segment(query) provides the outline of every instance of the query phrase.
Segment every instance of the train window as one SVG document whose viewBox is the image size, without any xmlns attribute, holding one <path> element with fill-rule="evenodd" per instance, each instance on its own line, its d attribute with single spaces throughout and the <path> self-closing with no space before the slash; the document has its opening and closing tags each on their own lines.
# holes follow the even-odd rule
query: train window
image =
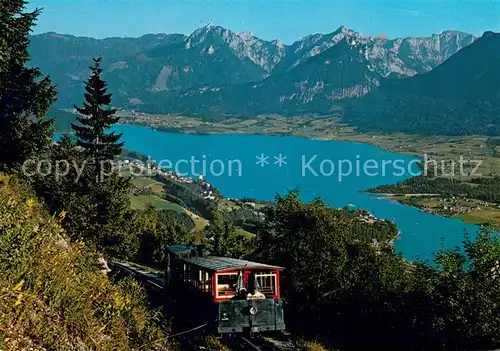
<svg viewBox="0 0 500 351">
<path fill-rule="evenodd" d="M 212 292 L 212 274 L 207 272 L 201 271 L 200 272 L 200 280 L 199 289 L 203 291 L 204 292 Z"/>
<path fill-rule="evenodd" d="M 184 275 L 183 273 L 184 282 L 185 282 L 192 285 L 196 287 L 197 281 L 197 270 L 193 267 L 189 265 L 184 265 Z"/>
<path fill-rule="evenodd" d="M 188 265 L 184 265 L 184 272 L 182 278 L 185 282 L 191 285 L 196 289 L 205 292 L 212 293 L 212 280 L 213 274 L 192 266 Z"/>
<path fill-rule="evenodd" d="M 217 281 L 216 285 L 217 289 L 217 297 L 228 297 L 228 298 L 236 296 L 236 287 L 238 280 L 238 273 L 218 273 L 217 276 Z"/>
<path fill-rule="evenodd" d="M 267 297 L 276 295 L 276 273 L 272 272 L 274 273 L 257 273 L 255 276 L 259 284 L 261 293 L 265 295 Z"/>
<path fill-rule="evenodd" d="M 183 268 L 181 274 L 181 278 L 184 282 L 188 281 L 186 280 L 187 272 L 187 268 L 186 264 L 183 264 Z"/>
</svg>

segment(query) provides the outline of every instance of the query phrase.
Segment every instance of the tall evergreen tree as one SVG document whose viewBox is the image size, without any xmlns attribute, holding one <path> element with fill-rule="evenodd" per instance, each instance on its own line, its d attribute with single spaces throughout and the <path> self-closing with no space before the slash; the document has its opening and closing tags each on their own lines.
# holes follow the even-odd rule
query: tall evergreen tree
<svg viewBox="0 0 500 351">
<path fill-rule="evenodd" d="M 62 223 L 71 238 L 83 240 L 89 244 L 97 247 L 100 251 L 113 256 L 125 257 L 134 239 L 129 236 L 132 217 L 129 197 L 130 179 L 123 177 L 107 163 L 103 164 L 102 161 L 112 161 L 121 151 L 123 144 L 118 142 L 121 135 L 106 132 L 118 119 L 115 115 L 115 110 L 110 108 L 111 96 L 107 91 L 106 84 L 101 78 L 100 58 L 95 57 L 91 75 L 86 83 L 85 101 L 82 108 L 76 108 L 84 116 L 78 117 L 79 125 L 71 125 L 76 132 L 76 143 L 66 135 L 51 150 L 52 169 L 57 169 L 58 165 L 70 164 L 69 170 L 64 175 L 50 174 L 37 181 L 35 187 L 39 195 L 43 197 L 51 212 L 59 213 L 64 211 L 65 217 Z"/>
<path fill-rule="evenodd" d="M 116 115 L 116 110 L 110 107 L 112 100 L 112 94 L 107 92 L 107 84 L 102 78 L 101 57 L 93 59 L 94 65 L 90 67 L 92 73 L 86 82 L 85 91 L 85 101 L 82 108 L 75 106 L 76 110 L 83 116 L 77 118 L 78 124 L 72 124 L 72 128 L 75 132 L 77 139 L 77 145 L 83 148 L 91 160 L 95 162 L 98 168 L 101 162 L 107 161 L 111 161 L 121 153 L 124 143 L 118 142 L 123 134 L 108 133 L 107 130 L 113 125 L 117 123 L 119 119 Z"/>
<path fill-rule="evenodd" d="M 0 0 L 0 163 L 10 168 L 22 165 L 28 159 L 36 156 L 50 146 L 53 134 L 52 127 L 52 121 L 44 118 L 51 104 L 55 101 L 56 93 L 55 88 L 48 77 L 43 76 L 38 68 L 30 68 L 26 66 L 30 59 L 28 52 L 29 39 L 28 35 L 40 11 L 25 12 L 26 0 Z"/>
</svg>

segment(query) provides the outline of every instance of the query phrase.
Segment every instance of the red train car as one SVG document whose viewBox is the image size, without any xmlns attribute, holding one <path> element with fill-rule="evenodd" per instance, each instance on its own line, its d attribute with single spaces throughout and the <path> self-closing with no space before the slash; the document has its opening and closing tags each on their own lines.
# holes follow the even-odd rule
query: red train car
<svg viewBox="0 0 500 351">
<path fill-rule="evenodd" d="M 189 320 L 192 325 L 206 325 L 210 332 L 215 332 L 221 334 L 246 332 L 257 333 L 269 331 L 285 330 L 283 306 L 284 302 L 280 295 L 280 271 L 284 268 L 245 260 L 222 257 L 196 255 L 193 247 L 176 245 L 169 248 L 165 286 L 169 301 L 169 310 L 174 315 L 181 315 L 184 320 Z"/>
</svg>

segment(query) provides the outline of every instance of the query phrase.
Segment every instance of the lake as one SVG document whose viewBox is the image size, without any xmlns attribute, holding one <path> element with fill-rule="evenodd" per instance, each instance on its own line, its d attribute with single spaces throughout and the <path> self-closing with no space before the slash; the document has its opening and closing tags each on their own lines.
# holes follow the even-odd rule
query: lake
<svg viewBox="0 0 500 351">
<path fill-rule="evenodd" d="M 442 237 L 446 247 L 451 248 L 460 245 L 464 231 L 474 232 L 478 228 L 455 219 L 445 218 L 424 213 L 417 209 L 361 192 L 379 185 L 395 183 L 419 174 L 418 158 L 392 153 L 370 145 L 350 142 L 314 140 L 292 137 L 245 135 L 191 135 L 161 132 L 144 127 L 125 125 L 114 126 L 114 131 L 122 133 L 126 148 L 148 155 L 154 160 L 185 174 L 196 176 L 201 173 L 227 197 L 234 198 L 248 197 L 263 200 L 273 200 L 277 193 L 284 194 L 289 190 L 299 188 L 304 202 L 321 196 L 332 207 L 349 207 L 367 209 L 379 218 L 394 220 L 403 234 L 395 244 L 396 250 L 410 260 L 430 258 L 440 248 Z"/>
</svg>

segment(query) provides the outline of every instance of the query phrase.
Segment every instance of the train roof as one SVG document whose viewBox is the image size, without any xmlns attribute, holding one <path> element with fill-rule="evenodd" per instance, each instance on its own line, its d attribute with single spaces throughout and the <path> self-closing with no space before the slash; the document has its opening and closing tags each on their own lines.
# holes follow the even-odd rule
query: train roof
<svg viewBox="0 0 500 351">
<path fill-rule="evenodd" d="M 222 257 L 210 256 L 206 257 L 198 256 L 193 257 L 185 258 L 181 260 L 189 264 L 197 266 L 206 270 L 217 272 L 230 270 L 247 268 L 256 269 L 267 269 L 271 270 L 280 269 L 280 270 L 285 269 L 282 267 L 253 262 L 245 260 Z"/>
<path fill-rule="evenodd" d="M 181 245 L 172 245 L 168 247 L 168 250 L 173 253 L 177 255 L 188 255 L 192 253 L 196 248 L 194 245 L 185 245 L 179 244 Z"/>
</svg>

